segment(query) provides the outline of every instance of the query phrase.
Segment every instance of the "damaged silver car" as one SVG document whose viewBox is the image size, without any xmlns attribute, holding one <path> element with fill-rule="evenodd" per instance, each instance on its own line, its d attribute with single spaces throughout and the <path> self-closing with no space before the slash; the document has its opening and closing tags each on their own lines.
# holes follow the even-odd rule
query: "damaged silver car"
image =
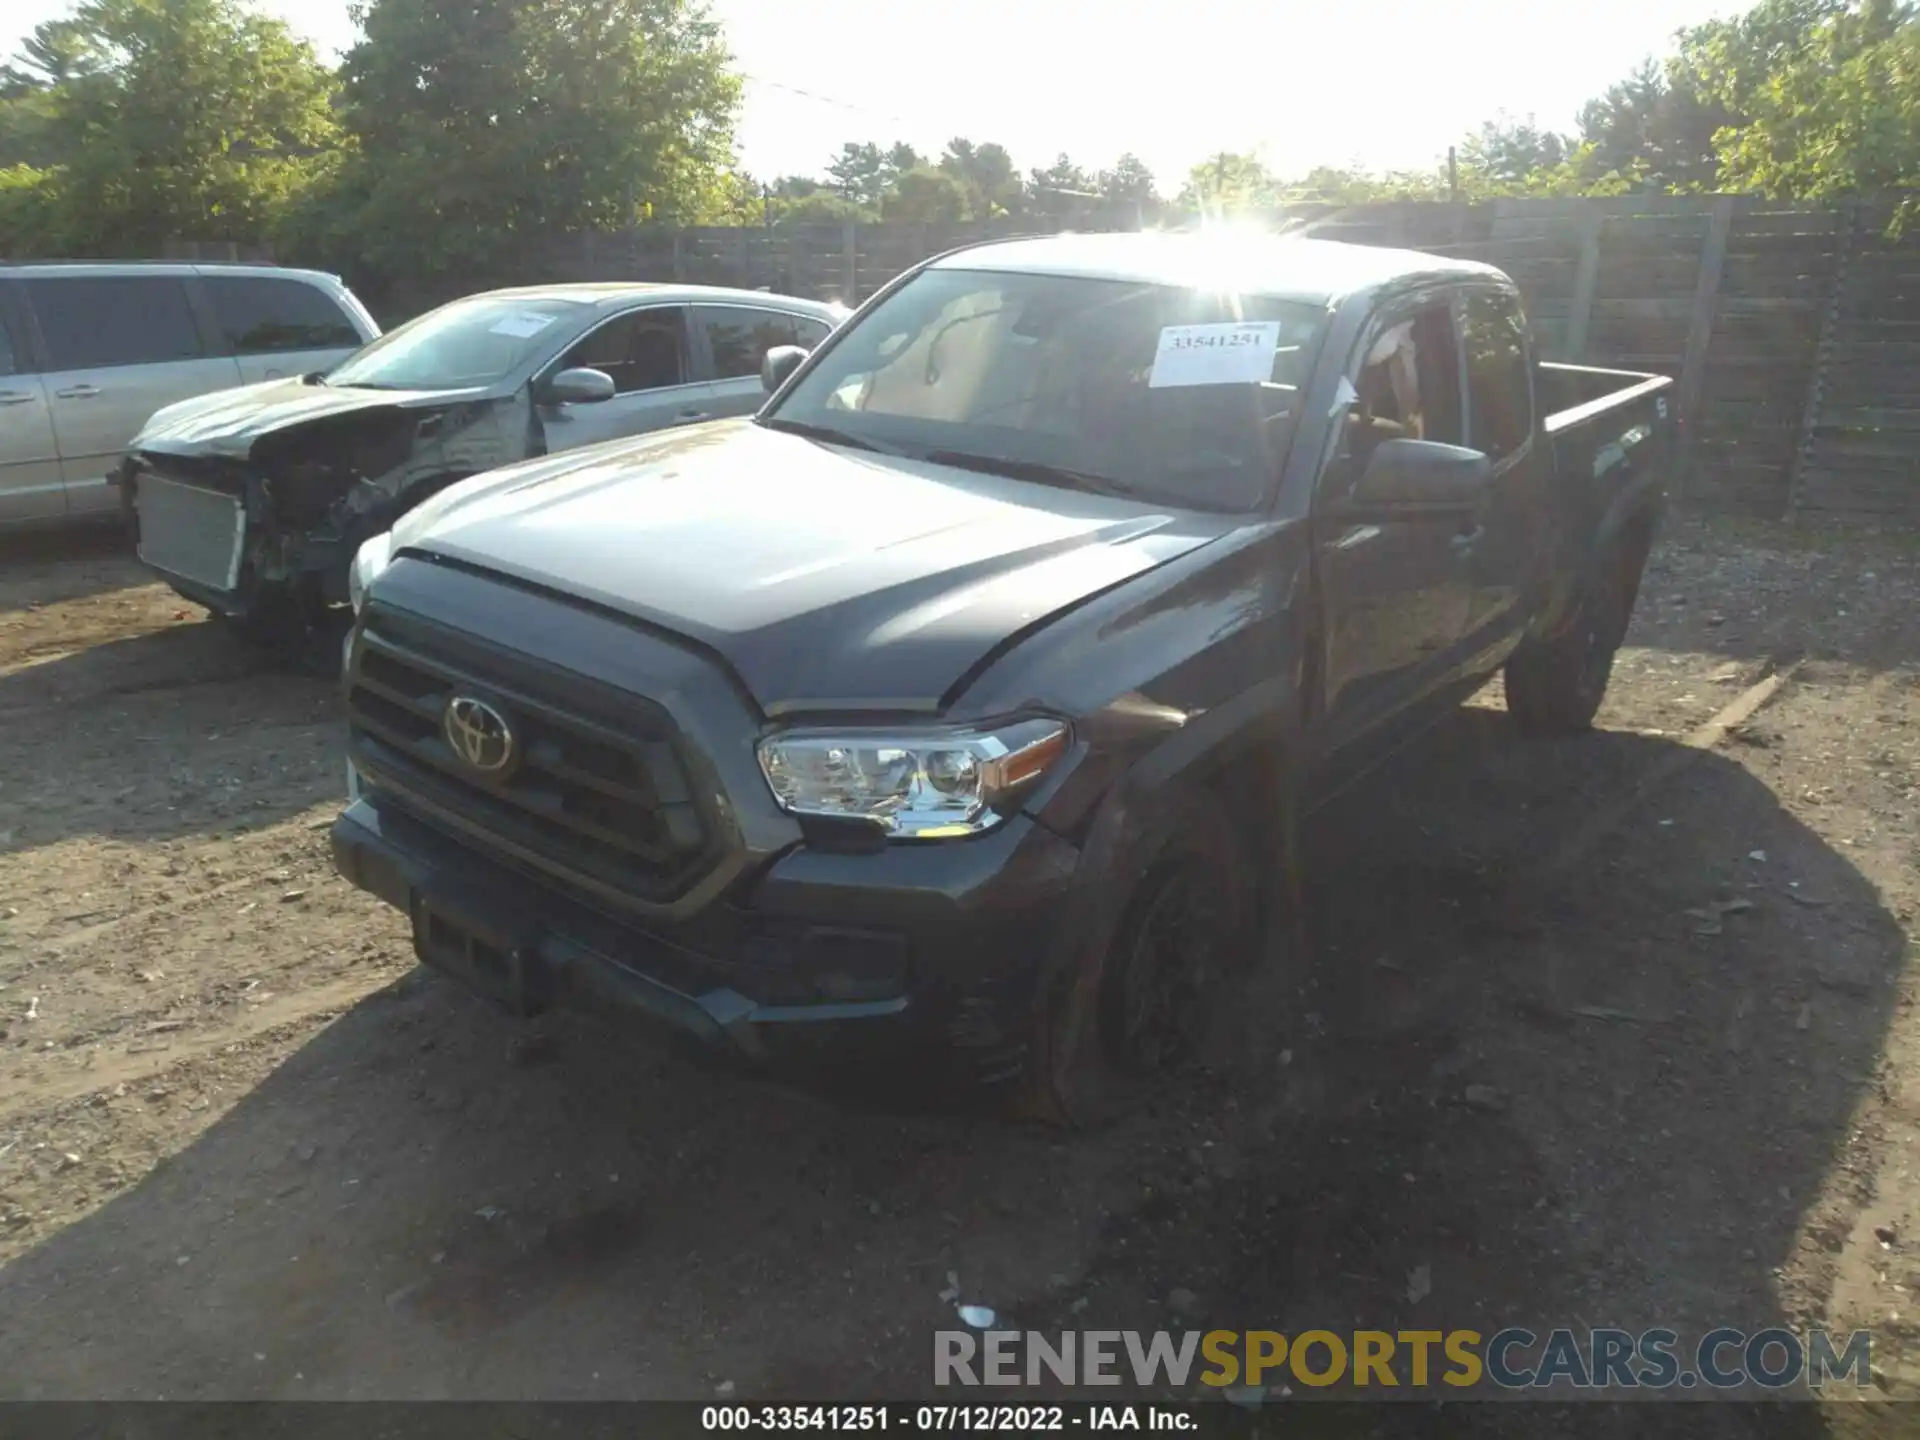
<svg viewBox="0 0 1920 1440">
<path fill-rule="evenodd" d="M 155 413 L 131 444 L 118 478 L 141 560 L 182 594 L 262 643 L 303 654 L 321 654 L 346 613 L 349 565 L 360 544 L 449 483 L 524 459 L 659 429 L 754 413 L 762 400 L 761 361 L 771 347 L 817 345 L 849 311 L 839 305 L 753 291 L 693 286 L 576 284 L 488 292 L 453 302 L 386 333 L 327 372 L 232 389 L 171 405 Z"/>
</svg>

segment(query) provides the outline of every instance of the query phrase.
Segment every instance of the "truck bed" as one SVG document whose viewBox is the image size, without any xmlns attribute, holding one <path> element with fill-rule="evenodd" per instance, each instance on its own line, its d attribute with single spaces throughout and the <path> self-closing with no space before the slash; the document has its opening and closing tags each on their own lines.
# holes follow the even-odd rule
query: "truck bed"
<svg viewBox="0 0 1920 1440">
<path fill-rule="evenodd" d="M 1536 367 L 1536 402 L 1545 417 L 1544 424 L 1550 434 L 1580 423 L 1594 415 L 1643 396 L 1668 393 L 1674 383 L 1670 377 L 1647 372 L 1635 372 L 1542 361 Z"/>
<path fill-rule="evenodd" d="M 1564 614 L 1584 581 L 1586 564 L 1602 553 L 1630 515 L 1653 516 L 1664 506 L 1668 484 L 1679 458 L 1679 419 L 1671 376 L 1543 362 L 1536 366 L 1536 403 L 1543 416 L 1542 429 L 1553 451 L 1555 482 L 1551 504 L 1560 517 L 1556 529 L 1561 548 L 1552 571 L 1558 579 L 1547 608 L 1550 615 Z"/>
</svg>

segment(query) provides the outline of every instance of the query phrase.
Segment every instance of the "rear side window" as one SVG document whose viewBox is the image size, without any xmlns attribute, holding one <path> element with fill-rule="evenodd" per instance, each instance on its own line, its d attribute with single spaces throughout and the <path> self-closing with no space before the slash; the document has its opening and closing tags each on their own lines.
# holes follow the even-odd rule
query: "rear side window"
<svg viewBox="0 0 1920 1440">
<path fill-rule="evenodd" d="M 33 277 L 23 282 L 49 352 L 50 369 L 58 371 L 199 359 L 205 353 L 182 280 L 165 276 L 124 277 Z"/>
<path fill-rule="evenodd" d="M 235 354 L 248 355 L 317 349 L 357 349 L 363 342 L 350 319 L 334 300 L 318 288 L 297 280 L 238 276 L 206 276 L 202 279 L 211 297 L 222 330 Z"/>
<path fill-rule="evenodd" d="M 1517 451 L 1531 435 L 1533 417 L 1524 320 L 1517 299 L 1507 293 L 1482 290 L 1469 292 L 1463 311 L 1463 337 L 1467 369 L 1468 411 L 1468 444 L 1487 453 L 1496 462 Z"/>
<path fill-rule="evenodd" d="M 813 325 L 785 312 L 742 307 L 696 307 L 696 313 L 707 334 L 717 379 L 758 377 L 766 351 L 777 346 L 801 344 L 811 347 L 826 336 L 827 328 L 823 324 L 808 332 L 808 338 L 802 338 L 801 324 Z"/>
</svg>

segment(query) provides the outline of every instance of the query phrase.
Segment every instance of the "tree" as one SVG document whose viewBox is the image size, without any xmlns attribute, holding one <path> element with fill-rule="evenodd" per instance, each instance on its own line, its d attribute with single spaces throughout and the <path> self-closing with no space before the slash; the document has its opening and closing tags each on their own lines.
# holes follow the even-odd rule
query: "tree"
<svg viewBox="0 0 1920 1440">
<path fill-rule="evenodd" d="M 882 215 L 885 220 L 927 224 L 950 224 L 968 218 L 971 198 L 967 188 L 958 177 L 944 169 L 923 166 L 896 177 L 883 202 Z"/>
<path fill-rule="evenodd" d="M 1484 123 L 1455 148 L 1463 182 L 1471 175 L 1474 188 L 1479 194 L 1524 193 L 1538 177 L 1565 164 L 1573 147 L 1564 136 L 1540 128 L 1531 116 L 1519 122 L 1503 113 L 1494 120 Z"/>
<path fill-rule="evenodd" d="M 356 148 L 324 198 L 321 218 L 334 241 L 392 275 L 485 264 L 512 253 L 531 235 L 621 226 L 642 218 L 686 222 L 731 203 L 732 126 L 740 91 L 717 26 L 702 7 L 677 0 L 371 0 L 355 12 L 365 37 L 345 58 L 343 121 Z"/>
<path fill-rule="evenodd" d="M 1122 155 L 1111 169 L 1102 171 L 1097 178 L 1096 187 L 1108 206 L 1134 212 L 1134 217 L 1143 222 L 1151 218 L 1161 205 L 1152 173 L 1138 157 L 1128 153 Z"/>
<path fill-rule="evenodd" d="M 1446 198 L 1446 181 L 1443 172 L 1390 172 L 1380 175 L 1324 165 L 1295 180 L 1271 182 L 1269 203 L 1352 205 L 1391 200 L 1441 200 Z"/>
<path fill-rule="evenodd" d="M 1906 7 L 1879 0 L 1813 14 L 1810 7 L 1794 10 L 1776 1 L 1744 17 L 1750 26 L 1728 25 L 1695 46 L 1694 58 L 1711 93 L 1744 114 L 1745 124 L 1720 131 L 1716 140 L 1722 178 L 1725 184 L 1779 198 L 1822 199 L 1842 194 L 1915 187 L 1920 181 L 1920 25 Z M 1764 11 L 1789 10 L 1789 19 L 1806 27 L 1788 35 L 1785 22 L 1770 28 Z"/>
<path fill-rule="evenodd" d="M 1221 151 L 1217 156 L 1192 167 L 1176 203 L 1183 209 L 1216 212 L 1268 208 L 1276 202 L 1276 183 L 1262 163 L 1254 156 Z"/>
<path fill-rule="evenodd" d="M 966 196 L 967 212 L 972 218 L 989 219 L 996 216 L 1018 213 L 1021 208 L 1024 188 L 1010 155 L 1002 146 L 990 142 L 977 145 L 966 138 L 955 138 L 949 142 L 939 162 L 939 169 L 959 181 Z"/>
<path fill-rule="evenodd" d="M 848 143 L 843 146 L 840 155 L 826 166 L 828 176 L 842 196 L 857 203 L 878 203 L 887 188 L 885 157 L 876 143 Z"/>
<path fill-rule="evenodd" d="M 1666 191 L 1712 190 L 1717 180 L 1716 133 L 1738 118 L 1702 92 L 1699 74 L 1678 56 L 1663 62 L 1648 61 L 1579 111 L 1580 154 L 1568 158 L 1593 182 L 1609 177 L 1634 187 Z"/>
<path fill-rule="evenodd" d="M 1062 152 L 1051 167 L 1031 169 L 1026 198 L 1026 212 L 1046 224 L 1060 225 L 1084 214 L 1100 199 L 1093 179 Z"/>
<path fill-rule="evenodd" d="M 1846 93 L 1839 85 L 1840 72 L 1869 49 L 1890 39 L 1906 22 L 1907 8 L 1888 0 L 1763 0 L 1745 13 L 1680 30 L 1675 53 L 1662 61 L 1649 61 L 1580 111 L 1581 146 L 1567 161 L 1588 188 L 1625 187 L 1674 191 L 1699 191 L 1752 186 L 1767 167 L 1760 159 L 1763 150 L 1795 129 L 1792 113 L 1805 118 L 1822 102 L 1876 97 Z M 1746 156 L 1730 173 L 1722 165 L 1731 153 Z M 1764 112 L 1769 140 L 1753 127 Z"/>
<path fill-rule="evenodd" d="M 76 254 L 157 254 L 171 237 L 255 239 L 324 162 L 340 139 L 330 109 L 334 83 L 305 43 L 295 39 L 283 23 L 250 12 L 234 0 L 84 0 L 69 17 L 39 26 L 0 79 L 8 160 L 36 160 L 44 173 L 38 181 L 15 176 L 8 186 L 9 211 L 24 191 L 34 192 L 45 228 L 39 242 Z"/>
<path fill-rule="evenodd" d="M 839 194 L 823 188 L 815 192 L 783 202 L 776 201 L 774 212 L 778 223 L 809 224 L 843 224 L 849 222 L 869 222 L 879 218 L 879 212 L 854 202 Z"/>
<path fill-rule="evenodd" d="M 898 141 L 883 151 L 876 143 L 844 144 L 840 156 L 827 165 L 827 173 L 842 196 L 867 210 L 876 210 L 898 177 L 921 166 L 923 161 L 913 146 Z"/>
<path fill-rule="evenodd" d="M 58 155 L 48 136 L 55 88 L 100 68 L 99 35 L 72 16 L 42 23 L 22 44 L 16 63 L 0 67 L 0 163 L 45 167 L 57 163 Z"/>
</svg>

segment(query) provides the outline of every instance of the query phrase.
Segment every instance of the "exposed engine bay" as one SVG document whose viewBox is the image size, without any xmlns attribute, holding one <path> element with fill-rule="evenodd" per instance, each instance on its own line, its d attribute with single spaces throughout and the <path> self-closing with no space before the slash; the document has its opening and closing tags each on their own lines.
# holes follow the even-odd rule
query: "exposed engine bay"
<svg viewBox="0 0 1920 1440">
<path fill-rule="evenodd" d="M 251 388 L 253 404 L 168 422 L 165 411 L 136 439 L 121 469 L 123 503 L 142 559 L 184 595 L 235 624 L 250 637 L 278 647 L 320 638 L 345 616 L 348 568 L 359 545 L 448 483 L 545 452 L 541 426 L 524 389 L 501 398 L 334 389 L 306 381 L 292 381 Z"/>
</svg>

